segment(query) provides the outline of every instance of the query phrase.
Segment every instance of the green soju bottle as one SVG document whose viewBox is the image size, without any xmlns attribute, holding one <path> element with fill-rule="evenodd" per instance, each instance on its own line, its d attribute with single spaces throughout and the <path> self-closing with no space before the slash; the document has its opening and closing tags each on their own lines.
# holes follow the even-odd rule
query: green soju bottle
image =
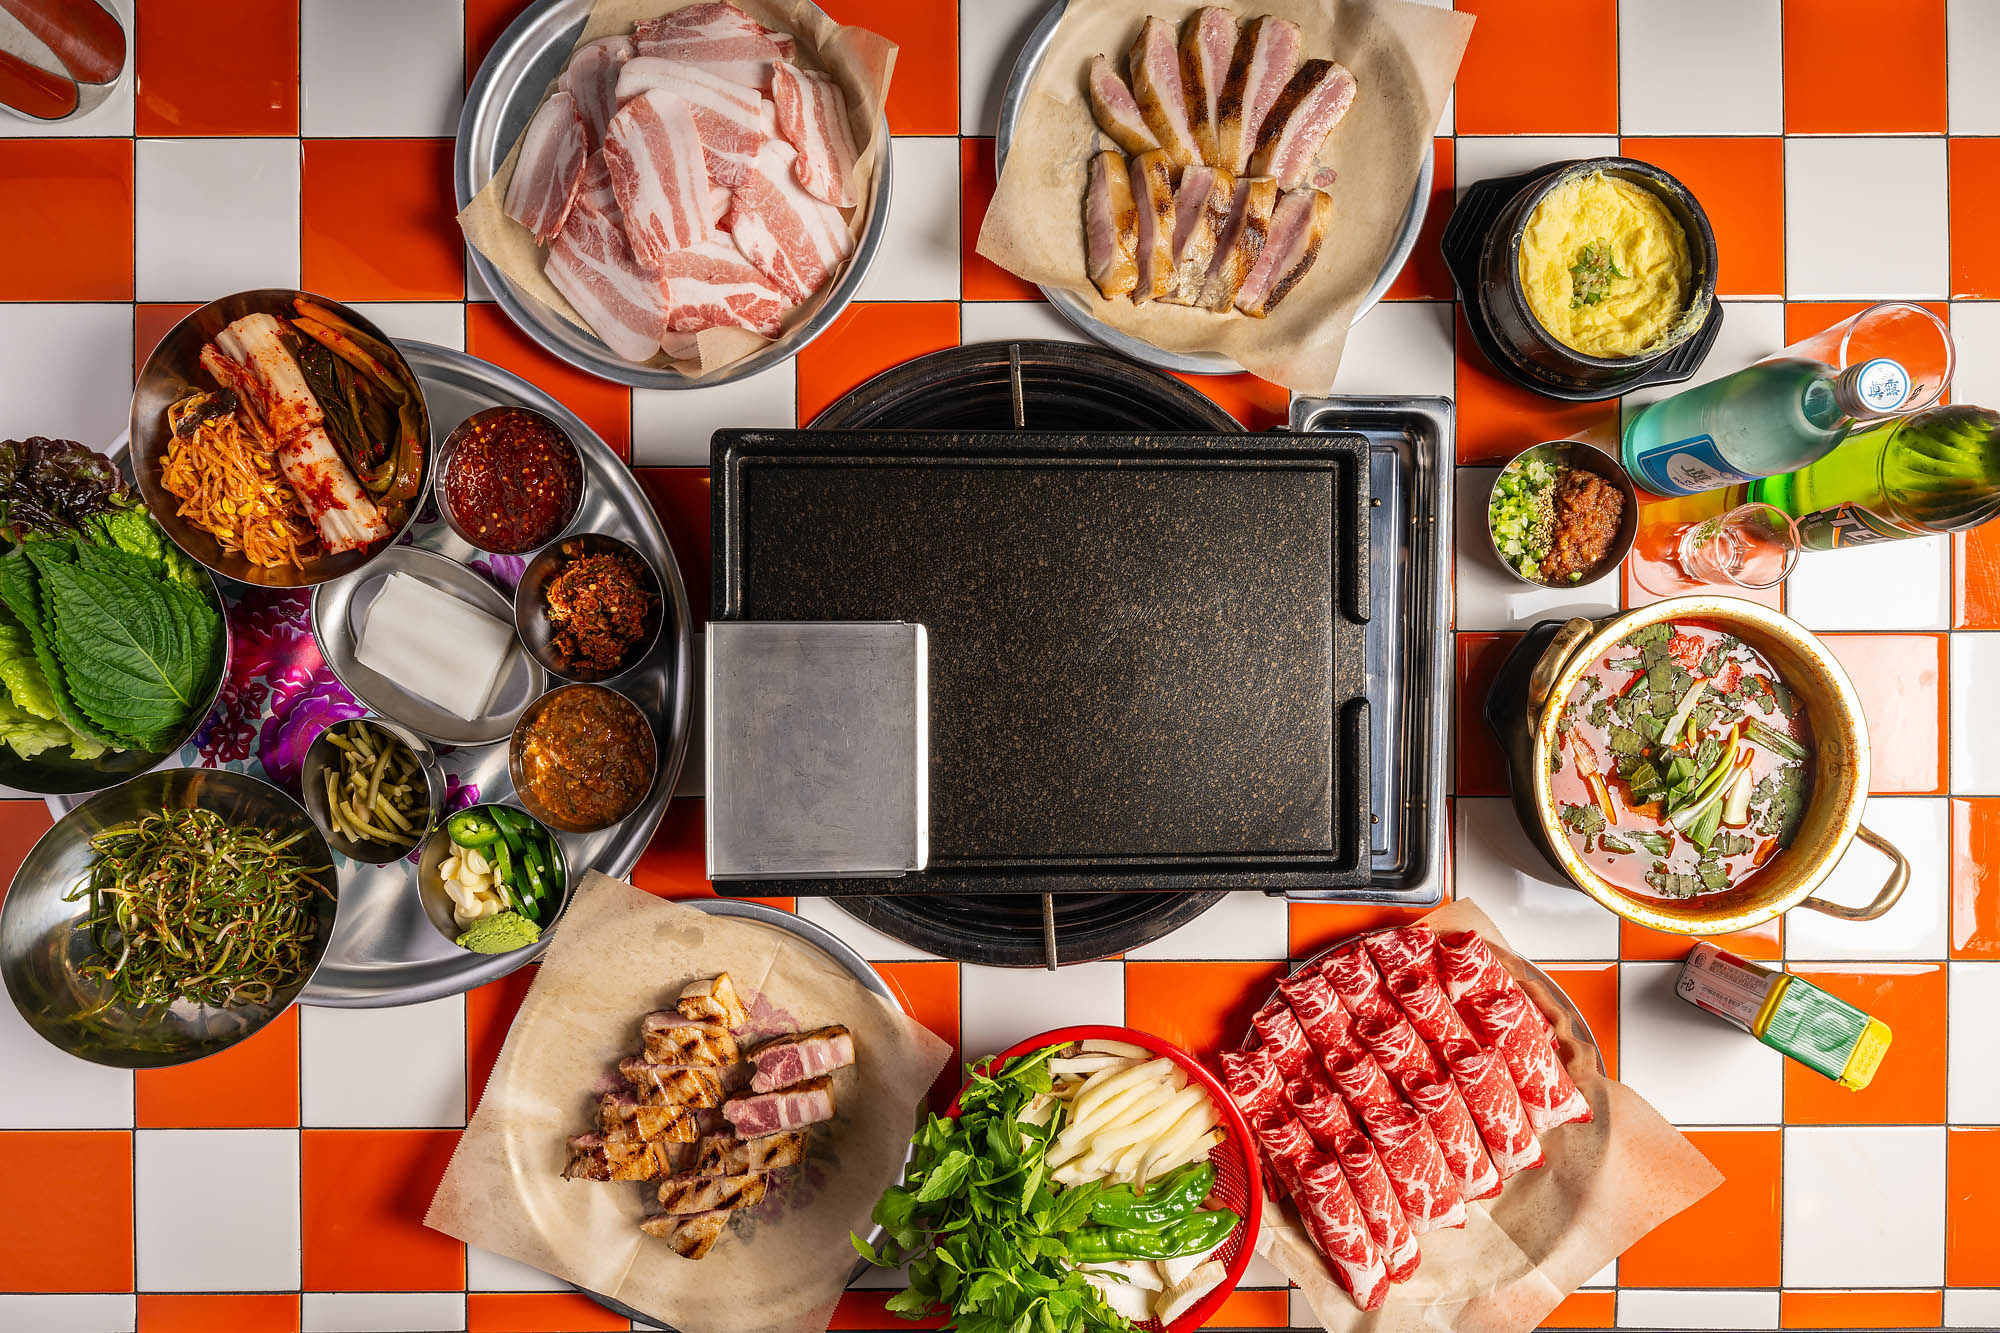
<svg viewBox="0 0 2000 1333">
<path fill-rule="evenodd" d="M 1849 435 L 1838 447 L 1805 468 L 1752 483 L 1748 498 L 1774 505 L 1797 518 L 1801 544 L 1807 549 L 1824 550 L 1969 529 L 2000 513 L 2000 413 L 1972 406 L 1943 406 L 1874 425 Z"/>
</svg>

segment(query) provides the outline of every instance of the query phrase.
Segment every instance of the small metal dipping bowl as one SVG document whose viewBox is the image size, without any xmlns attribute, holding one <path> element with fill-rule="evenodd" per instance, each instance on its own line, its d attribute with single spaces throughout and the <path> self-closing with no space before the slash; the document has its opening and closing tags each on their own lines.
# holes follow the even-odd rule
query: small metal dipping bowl
<svg viewBox="0 0 2000 1333">
<path fill-rule="evenodd" d="M 435 498 L 439 512 L 452 532 L 473 547 L 493 554 L 522 555 L 561 538 L 574 522 L 583 505 L 589 482 L 576 443 L 556 421 L 536 409 L 514 404 L 503 404 L 474 413 L 455 427 L 435 452 Z M 528 418 L 547 430 L 553 439 L 560 440 L 576 463 L 577 489 L 561 521 L 550 538 L 517 550 L 502 550 L 494 547 L 463 525 L 450 504 L 449 482 L 454 461 L 479 426 L 509 414 Z"/>
<path fill-rule="evenodd" d="M 561 679 L 578 682 L 601 682 L 619 677 L 649 656 L 657 641 L 663 619 L 664 600 L 658 573 L 635 546 L 617 537 L 599 533 L 586 533 L 564 537 L 538 552 L 527 564 L 514 595 L 514 623 L 523 646 L 545 669 Z M 643 585 L 652 599 L 638 639 L 630 646 L 616 669 L 595 675 L 578 669 L 565 669 L 553 651 L 554 627 L 546 611 L 546 592 L 551 580 L 573 561 L 585 555 L 622 555 L 644 571 Z"/>
<path fill-rule="evenodd" d="M 416 885 L 424 912 L 434 927 L 456 948 L 457 938 L 463 931 L 454 918 L 452 900 L 442 886 L 437 871 L 451 850 L 451 840 L 442 820 L 424 842 L 416 877 Z M 506 804 L 505 808 L 531 819 L 547 833 L 555 861 L 554 869 L 561 881 L 545 909 L 544 919 L 538 924 L 544 933 L 553 928 L 569 903 L 573 886 L 566 854 L 559 835 L 545 822 L 515 804 Z M 473 812 L 490 812 L 495 802 L 466 807 Z"/>
<path fill-rule="evenodd" d="M 1512 577 L 1536 587 L 1573 588 L 1588 585 L 1616 571 L 1630 552 L 1636 539 L 1638 501 L 1635 486 L 1617 459 L 1593 445 L 1575 441 L 1555 441 L 1536 445 L 1512 457 L 1496 476 L 1489 492 L 1486 511 L 1486 530 L 1494 556 Z M 1604 555 L 1580 579 L 1552 581 L 1528 577 L 1502 551 L 1492 527 L 1493 504 L 1499 495 L 1500 480 L 1535 461 L 1545 462 L 1558 469 L 1567 468 L 1595 473 L 1619 490 L 1624 501 L 1618 529 Z"/>
<path fill-rule="evenodd" d="M 527 811 L 552 829 L 577 834 L 596 832 L 620 822 L 643 804 L 658 776 L 658 740 L 643 711 L 630 699 L 607 686 L 589 683 L 572 683 L 547 692 L 531 704 L 521 715 L 510 738 L 508 754 L 509 774 L 517 798 Z M 553 702 L 568 695 L 589 691 L 599 692 L 619 702 L 628 713 L 633 730 L 644 737 L 649 756 L 648 765 L 653 774 L 646 787 L 634 793 L 626 809 L 615 818 L 590 825 L 573 824 L 558 817 L 536 798 L 526 778 L 524 762 L 527 736 Z"/>
<path fill-rule="evenodd" d="M 307 750 L 302 763 L 301 778 L 304 803 L 330 845 L 344 856 L 369 864 L 385 865 L 402 859 L 419 846 L 435 824 L 447 791 L 447 781 L 430 743 L 418 733 L 387 718 L 372 714 L 363 718 L 340 721 L 323 728 Z M 329 814 L 324 775 L 330 768 L 338 778 L 341 752 L 330 739 L 331 731 L 357 721 L 389 736 L 406 747 L 414 759 L 426 792 L 423 816 L 413 840 L 405 843 L 384 843 L 370 839 L 356 840 L 340 832 Z"/>
<path fill-rule="evenodd" d="M 151 772 L 90 797 L 53 826 L 28 853 L 0 906 L 0 974 L 19 1012 L 41 1037 L 72 1055 L 101 1064 L 126 1068 L 159 1068 L 187 1063 L 223 1051 L 263 1028 L 293 1003 L 321 963 L 332 935 L 337 905 L 337 874 L 329 868 L 318 876 L 329 892 L 317 899 L 316 928 L 300 973 L 266 1003 L 213 1007 L 177 1002 L 169 1006 L 104 1005 L 105 987 L 80 975 L 79 968 L 102 957 L 89 932 L 80 927 L 91 909 L 88 897 L 65 901 L 95 860 L 90 839 L 109 828 L 161 810 L 199 807 L 217 812 L 233 824 L 303 835 L 295 846 L 307 867 L 331 865 L 332 852 L 303 808 L 280 790 L 247 774 L 219 769 L 174 769 Z"/>
</svg>

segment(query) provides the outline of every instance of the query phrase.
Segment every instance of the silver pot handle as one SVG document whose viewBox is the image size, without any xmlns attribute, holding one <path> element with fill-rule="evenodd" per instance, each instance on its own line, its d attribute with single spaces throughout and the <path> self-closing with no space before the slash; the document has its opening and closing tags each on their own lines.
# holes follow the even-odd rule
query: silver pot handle
<svg viewBox="0 0 2000 1333">
<path fill-rule="evenodd" d="M 1556 633 L 1536 663 L 1529 680 L 1527 701 L 1532 730 L 1557 680 L 1578 646 L 1597 628 L 1591 620 L 1579 617 L 1570 619 Z"/>
<path fill-rule="evenodd" d="M 1909 876 L 1909 863 L 1900 851 L 1887 840 L 1864 826 L 1858 826 L 1856 836 L 1891 859 L 1892 866 L 1889 876 L 1872 901 L 1863 907 L 1851 907 L 1814 896 L 1808 896 L 1799 904 L 1840 919 L 1852 921 L 1869 921 L 1881 917 L 1894 907 L 1907 887 Z"/>
</svg>

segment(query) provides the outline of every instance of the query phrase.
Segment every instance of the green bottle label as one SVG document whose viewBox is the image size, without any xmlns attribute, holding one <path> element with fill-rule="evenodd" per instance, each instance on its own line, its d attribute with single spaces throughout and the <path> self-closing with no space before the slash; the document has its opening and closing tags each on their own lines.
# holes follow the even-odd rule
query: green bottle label
<svg viewBox="0 0 2000 1333">
<path fill-rule="evenodd" d="M 1797 531 L 1803 548 L 1813 550 L 1831 550 L 1873 544 L 1915 535 L 1898 528 L 1856 504 L 1845 503 L 1835 507 L 1806 514 L 1797 520 Z"/>
</svg>

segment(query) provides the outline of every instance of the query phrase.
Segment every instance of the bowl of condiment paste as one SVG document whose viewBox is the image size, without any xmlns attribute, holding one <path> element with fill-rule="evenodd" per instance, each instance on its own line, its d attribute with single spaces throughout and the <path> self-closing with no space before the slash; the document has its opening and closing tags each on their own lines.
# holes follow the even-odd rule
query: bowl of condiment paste
<svg viewBox="0 0 2000 1333">
<path fill-rule="evenodd" d="M 474 414 L 454 429 L 438 451 L 436 484 L 440 508 L 450 529 L 476 548 L 495 554 L 521 554 L 538 549 L 565 533 L 582 505 L 585 482 L 580 453 L 564 431 L 548 416 L 523 406 L 497 406 Z"/>
</svg>

